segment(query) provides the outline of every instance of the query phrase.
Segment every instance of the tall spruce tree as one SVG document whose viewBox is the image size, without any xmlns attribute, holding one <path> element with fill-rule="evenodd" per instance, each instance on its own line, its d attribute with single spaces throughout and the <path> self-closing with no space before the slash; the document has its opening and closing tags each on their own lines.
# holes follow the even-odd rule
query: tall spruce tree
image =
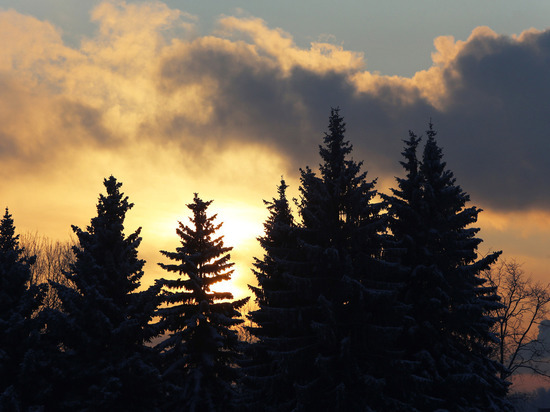
<svg viewBox="0 0 550 412">
<path fill-rule="evenodd" d="M 387 332 L 384 310 L 392 293 L 381 280 L 382 266 L 379 262 L 384 221 L 380 216 L 381 205 L 372 201 L 376 194 L 374 188 L 375 182 L 366 182 L 366 172 L 361 172 L 362 163 L 348 159 L 353 147 L 344 138 L 345 124 L 337 109 L 333 109 L 330 114 L 328 131 L 320 148 L 321 161 L 319 178 L 308 166 L 301 171 L 299 212 L 302 222 L 296 230 L 297 244 L 288 275 L 294 292 L 300 299 L 293 316 L 287 322 L 299 332 L 292 340 L 293 347 L 286 352 L 297 356 L 278 356 L 279 366 L 287 375 L 295 390 L 295 410 L 364 410 L 381 408 L 384 401 L 380 395 L 383 384 L 383 374 L 378 364 L 382 364 L 386 349 L 380 328 Z"/>
<path fill-rule="evenodd" d="M 402 336 L 399 344 L 403 351 L 402 364 L 408 366 L 399 377 L 393 377 L 392 384 L 400 383 L 401 399 L 409 403 L 407 410 L 504 411 L 511 409 L 505 398 L 507 384 L 496 376 L 500 366 L 489 357 L 494 337 L 489 330 L 495 321 L 494 312 L 499 304 L 495 289 L 484 286 L 479 274 L 497 260 L 500 251 L 479 259 L 476 252 L 481 239 L 475 237 L 479 229 L 468 227 L 476 222 L 480 209 L 465 206 L 470 198 L 456 183 L 452 172 L 447 169 L 441 151 L 435 139 L 436 133 L 430 123 L 421 163 L 415 155 L 419 140 L 412 132 L 403 153 L 405 160 L 402 164 L 407 173 L 406 177 L 397 180 L 399 188 L 392 190 L 394 196 L 386 196 L 393 250 L 399 250 L 397 271 L 402 282 L 400 300 L 408 309 L 404 319 Z"/>
<path fill-rule="evenodd" d="M 411 269 L 414 265 L 420 252 L 417 248 L 422 246 L 416 242 L 415 237 L 424 230 L 420 212 L 422 199 L 422 178 L 420 172 L 420 162 L 417 156 L 417 149 L 421 140 L 413 132 L 409 132 L 409 139 L 404 141 L 405 147 L 402 153 L 404 160 L 400 162 L 406 172 L 406 178 L 396 178 L 397 188 L 391 190 L 393 196 L 380 194 L 386 203 L 389 234 L 385 239 L 385 260 L 391 263 L 391 275 L 400 287 L 394 306 L 402 309 L 400 332 L 396 340 L 395 345 L 398 349 L 395 357 L 389 363 L 390 370 L 400 372 L 389 375 L 386 393 L 391 397 L 398 400 L 395 411 L 416 411 L 432 407 L 430 390 L 432 381 L 428 376 L 428 372 L 425 368 L 432 367 L 421 361 L 421 357 L 416 358 L 410 355 L 405 347 L 410 344 L 409 329 L 416 324 L 412 314 L 413 308 L 410 297 Z"/>
<path fill-rule="evenodd" d="M 248 317 L 254 325 L 247 328 L 256 340 L 251 346 L 251 360 L 244 365 L 248 396 L 246 400 L 246 409 L 254 411 L 280 411 L 291 410 L 296 404 L 291 370 L 283 364 L 292 365 L 299 363 L 300 354 L 292 350 L 296 347 L 296 337 L 301 336 L 300 324 L 294 321 L 299 318 L 301 297 L 294 286 L 291 273 L 296 267 L 296 256 L 299 249 L 296 234 L 296 226 L 286 194 L 288 186 L 282 178 L 280 184 L 277 188 L 278 196 L 270 201 L 264 201 L 270 214 L 264 224 L 265 233 L 257 239 L 264 251 L 263 258 L 255 258 L 253 270 L 259 286 L 249 286 L 254 294 L 258 309 L 249 313 Z"/>
<path fill-rule="evenodd" d="M 153 350 L 144 344 L 153 336 L 149 325 L 157 305 L 157 297 L 160 287 L 153 286 L 144 291 L 138 291 L 143 274 L 144 261 L 138 258 L 137 249 L 141 241 L 140 228 L 128 236 L 123 233 L 126 213 L 134 206 L 120 190 L 122 184 L 112 176 L 104 180 L 107 195 L 101 194 L 97 205 L 97 214 L 85 231 L 73 225 L 73 229 L 78 239 L 78 245 L 73 248 L 76 260 L 67 275 L 74 285 L 72 289 L 59 283 L 54 284 L 62 304 L 62 312 L 51 312 L 49 334 L 61 344 L 62 351 L 57 355 L 63 376 L 59 377 L 57 391 L 54 395 L 62 399 L 52 405 L 51 410 L 118 410 L 123 411 L 154 410 L 160 394 L 160 374 L 154 365 Z"/>
<path fill-rule="evenodd" d="M 39 338 L 41 325 L 35 316 L 44 296 L 45 290 L 43 286 L 29 286 L 31 278 L 30 265 L 34 262 L 34 257 L 26 258 L 23 250 L 19 245 L 19 235 L 15 235 L 15 228 L 12 216 L 6 207 L 5 213 L 0 223 L 0 410 L 10 410 L 17 411 L 40 406 L 37 399 L 32 395 L 34 382 L 39 380 L 37 376 L 32 376 L 38 361 L 35 355 L 39 345 Z"/>
<path fill-rule="evenodd" d="M 215 237 L 222 224 L 215 224 L 216 215 L 208 216 L 207 211 L 212 201 L 202 201 L 196 193 L 192 202 L 186 206 L 192 211 L 191 226 L 180 223 L 177 231 L 181 244 L 175 252 L 163 251 L 160 252 L 175 263 L 170 264 L 158 263 L 162 268 L 178 275 L 178 279 L 163 279 L 159 282 L 164 288 L 162 299 L 165 305 L 158 309 L 157 315 L 160 319 L 157 324 L 158 332 L 169 334 L 157 347 L 161 355 L 163 375 L 166 389 L 165 410 L 202 411 L 230 411 L 236 409 L 238 399 L 236 385 L 241 375 L 236 365 L 244 350 L 233 327 L 241 323 L 239 310 L 249 299 L 229 301 L 234 298 L 230 292 L 214 292 L 210 287 L 221 281 L 230 279 L 233 272 L 229 251 L 233 248 L 224 246 L 223 237 Z"/>
</svg>

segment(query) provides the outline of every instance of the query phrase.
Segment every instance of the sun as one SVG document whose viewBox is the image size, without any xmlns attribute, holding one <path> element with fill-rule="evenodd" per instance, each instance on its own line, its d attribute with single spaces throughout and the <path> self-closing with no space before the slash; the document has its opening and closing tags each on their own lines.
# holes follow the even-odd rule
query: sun
<svg viewBox="0 0 550 412">
<path fill-rule="evenodd" d="M 249 283 L 255 285 L 256 281 L 251 269 L 254 257 L 261 256 L 262 252 L 257 237 L 263 234 L 263 225 L 267 213 L 265 208 L 252 206 L 248 204 L 237 202 L 226 203 L 222 202 L 213 202 L 209 215 L 217 214 L 214 224 L 222 224 L 218 231 L 212 236 L 216 238 L 222 236 L 223 245 L 232 248 L 230 252 L 231 260 L 234 264 L 231 279 L 212 285 L 211 290 L 217 292 L 230 292 L 234 299 L 240 299 L 250 295 Z M 158 250 L 172 250 L 179 246 L 179 239 L 175 233 L 180 221 L 185 225 L 191 225 L 188 216 L 181 216 L 181 214 L 173 213 L 157 218 L 154 223 L 144 228 L 144 237 L 152 240 Z M 151 252 L 150 260 L 154 260 L 159 254 Z"/>
<path fill-rule="evenodd" d="M 218 231 L 219 235 L 223 236 L 224 245 L 231 247 L 236 250 L 253 241 L 263 232 L 263 220 L 258 218 L 258 211 L 254 208 L 247 206 L 242 208 L 236 207 L 226 207 L 217 212 L 217 222 L 223 224 Z"/>
<path fill-rule="evenodd" d="M 214 213 L 217 213 L 217 222 L 223 224 L 218 231 L 219 236 L 223 236 L 224 246 L 233 248 L 230 253 L 232 262 L 234 262 L 234 271 L 230 280 L 221 282 L 212 286 L 212 290 L 223 292 L 231 292 L 234 298 L 237 299 L 251 295 L 247 284 L 256 284 L 255 280 L 251 270 L 254 255 L 259 256 L 261 249 L 256 238 L 264 232 L 263 224 L 266 212 L 264 208 L 257 208 L 246 204 L 231 204 L 229 205 L 221 204 L 218 209 L 214 209 Z"/>
</svg>

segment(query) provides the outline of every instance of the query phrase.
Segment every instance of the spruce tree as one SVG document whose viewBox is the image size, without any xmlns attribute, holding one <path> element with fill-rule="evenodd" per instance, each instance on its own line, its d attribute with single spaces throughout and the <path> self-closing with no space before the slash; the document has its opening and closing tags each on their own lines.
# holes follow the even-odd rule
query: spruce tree
<svg viewBox="0 0 550 412">
<path fill-rule="evenodd" d="M 408 331 L 415 323 L 410 302 L 411 267 L 414 267 L 419 252 L 416 248 L 421 246 L 415 241 L 415 237 L 424 230 L 420 214 L 422 197 L 422 180 L 420 172 L 420 162 L 417 156 L 417 149 L 421 140 L 413 132 L 409 132 L 409 139 L 405 141 L 405 148 L 402 153 L 404 161 L 399 162 L 407 173 L 405 178 L 396 178 L 397 188 L 391 190 L 393 196 L 380 194 L 386 203 L 389 234 L 385 239 L 385 259 L 389 264 L 392 276 L 399 286 L 394 306 L 401 309 L 401 321 L 398 326 L 400 330 L 395 343 L 397 349 L 395 358 L 390 361 L 389 365 L 392 371 L 400 371 L 389 375 L 386 390 L 387 395 L 398 400 L 396 411 L 413 411 L 422 410 L 433 406 L 429 400 L 430 386 L 432 382 L 427 375 L 429 366 L 411 356 L 404 348 L 410 344 Z"/>
<path fill-rule="evenodd" d="M 161 358 L 163 375 L 166 391 L 164 409 L 169 410 L 202 411 L 228 411 L 236 409 L 238 398 L 236 385 L 240 377 L 237 365 L 243 351 L 236 332 L 232 327 L 242 323 L 239 310 L 249 299 L 233 300 L 232 293 L 211 291 L 211 286 L 221 281 L 229 280 L 233 271 L 229 253 L 232 248 L 224 246 L 223 236 L 215 237 L 222 224 L 215 224 L 216 215 L 208 216 L 207 211 L 212 201 L 203 201 L 195 194 L 193 203 L 186 205 L 192 212 L 191 227 L 180 222 L 176 231 L 182 244 L 174 252 L 160 251 L 174 263 L 169 264 L 159 263 L 162 268 L 179 276 L 175 279 L 163 279 L 159 282 L 164 288 L 162 299 L 164 306 L 158 309 L 157 315 L 160 319 L 157 325 L 158 333 L 167 333 L 167 338 L 157 345 Z"/>
<path fill-rule="evenodd" d="M 12 216 L 7 207 L 0 223 L 0 410 L 24 410 L 28 408 L 40 406 L 32 394 L 33 386 L 38 379 L 32 373 L 38 361 L 35 356 L 39 343 L 41 325 L 35 316 L 44 296 L 45 290 L 43 286 L 29 286 L 31 278 L 30 265 L 34 262 L 34 257 L 26 258 L 23 250 L 19 245 L 19 235 L 15 235 L 15 228 Z"/>
<path fill-rule="evenodd" d="M 292 351 L 296 345 L 295 338 L 301 335 L 300 324 L 292 320 L 298 319 L 301 302 L 301 297 L 294 286 L 291 275 L 296 266 L 296 255 L 298 248 L 295 223 L 286 194 L 287 184 L 282 178 L 280 184 L 277 188 L 278 196 L 270 201 L 264 201 L 270 214 L 264 224 L 265 233 L 257 239 L 264 251 L 263 258 L 255 258 L 253 270 L 259 286 L 249 286 L 254 294 L 258 309 L 249 313 L 248 317 L 254 325 L 247 328 L 256 340 L 251 346 L 251 360 L 245 364 L 246 379 L 248 396 L 246 400 L 246 409 L 254 411 L 280 411 L 291 410 L 295 405 L 295 399 L 292 375 L 288 367 L 283 369 L 282 364 L 293 365 L 299 363 L 299 355 Z"/>
<path fill-rule="evenodd" d="M 74 285 L 74 289 L 54 282 L 62 307 L 61 312 L 50 311 L 48 334 L 51 340 L 60 343 L 61 351 L 57 356 L 62 375 L 58 379 L 55 396 L 62 399 L 51 408 L 58 410 L 155 410 L 160 388 L 160 374 L 154 365 L 153 350 L 144 344 L 153 336 L 149 325 L 157 305 L 156 296 L 160 288 L 153 286 L 144 291 L 138 291 L 143 275 L 144 260 L 138 258 L 137 249 L 141 241 L 140 228 L 128 236 L 123 233 L 126 214 L 133 206 L 120 190 L 122 184 L 112 176 L 104 180 L 107 195 L 101 194 L 97 205 L 97 213 L 86 230 L 72 226 L 79 242 L 73 249 L 76 259 L 67 275 Z"/>
<path fill-rule="evenodd" d="M 494 338 L 490 331 L 495 321 L 495 310 L 499 305 L 495 289 L 484 286 L 479 274 L 497 260 L 500 251 L 478 259 L 477 249 L 482 240 L 475 237 L 480 229 L 468 227 L 476 222 L 480 209 L 465 206 L 470 198 L 455 182 L 455 178 L 442 159 L 442 152 L 435 139 L 436 133 L 430 123 L 421 163 L 415 156 L 419 140 L 411 133 L 404 152 L 405 161 L 401 163 L 407 172 L 406 178 L 398 179 L 398 189 L 392 190 L 394 196 L 387 196 L 390 231 L 399 264 L 396 268 L 403 285 L 398 299 L 408 308 L 402 327 L 402 335 L 399 344 L 403 351 L 400 361 L 404 367 L 400 376 L 393 376 L 393 383 L 399 382 L 403 390 L 398 396 L 410 405 L 407 410 L 499 411 L 511 410 L 505 398 L 507 385 L 496 376 L 500 366 L 489 357 Z"/>
<path fill-rule="evenodd" d="M 362 163 L 349 159 L 353 147 L 345 139 L 345 124 L 337 109 L 333 109 L 330 114 L 328 131 L 320 148 L 321 161 L 319 177 L 308 167 L 301 170 L 301 177 L 299 210 L 301 222 L 296 231 L 296 246 L 288 274 L 294 293 L 300 297 L 293 316 L 287 322 L 299 332 L 292 340 L 293 347 L 287 351 L 295 356 L 279 356 L 279 367 L 286 372 L 295 389 L 295 410 L 363 410 L 381 407 L 384 401 L 380 395 L 383 384 L 382 364 L 387 349 L 384 344 L 386 337 L 380 331 L 388 332 L 384 310 L 392 295 L 391 287 L 382 282 L 381 247 L 381 233 L 384 228 L 384 221 L 380 215 L 381 203 L 375 203 L 375 181 L 366 181 L 366 172 L 361 172 Z"/>
</svg>

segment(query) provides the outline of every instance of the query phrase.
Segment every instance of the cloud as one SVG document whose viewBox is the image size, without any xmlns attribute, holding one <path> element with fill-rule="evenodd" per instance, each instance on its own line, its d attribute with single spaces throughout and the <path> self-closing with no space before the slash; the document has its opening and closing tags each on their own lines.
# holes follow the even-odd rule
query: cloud
<svg viewBox="0 0 550 412">
<path fill-rule="evenodd" d="M 219 33 L 226 37 L 238 37 L 246 36 L 251 40 L 254 49 L 259 55 L 263 55 L 273 60 L 282 72 L 288 75 L 293 68 L 301 67 L 310 71 L 321 74 L 327 71 L 332 71 L 344 73 L 349 73 L 362 69 L 365 65 L 362 53 L 344 50 L 342 46 L 324 42 L 312 42 L 310 49 L 302 49 L 296 46 L 291 35 L 280 29 L 270 29 L 264 20 L 257 18 L 222 17 L 219 21 Z"/>
<path fill-rule="evenodd" d="M 550 75 L 547 69 L 550 58 L 550 31 L 538 32 L 532 30 L 515 37 L 507 37 L 484 31 L 470 37 L 446 70 L 452 74 L 446 84 L 449 95 L 445 110 L 441 114 L 441 125 L 449 136 L 445 142 L 450 159 L 457 165 L 457 170 L 466 188 L 472 187 L 472 191 L 492 207 L 505 209 L 547 208 L 550 204 L 550 192 L 547 188 L 546 177 L 550 171 L 545 152 L 549 149 L 548 126 Z"/>
<path fill-rule="evenodd" d="M 157 2 L 130 4 L 120 1 L 101 2 L 91 13 L 98 29 L 95 35 L 82 41 L 77 49 L 63 44 L 60 31 L 50 24 L 11 10 L 0 12 L 0 33 L 5 40 L 0 55 L 0 157 L 16 168 L 27 171 L 68 156 L 94 155 L 114 150 L 122 155 L 129 148 L 164 146 L 185 161 L 183 167 L 189 174 L 217 165 L 215 159 L 230 158 L 236 147 L 272 153 L 282 172 L 296 175 L 298 167 L 318 164 L 317 148 L 325 131 L 330 106 L 340 106 L 348 124 L 348 136 L 355 148 L 355 159 L 364 160 L 371 177 L 386 178 L 402 174 L 399 164 L 402 141 L 410 128 L 420 134 L 432 117 L 449 166 L 455 172 L 459 183 L 482 206 L 503 210 L 549 209 L 550 194 L 545 181 L 550 169 L 547 161 L 548 141 L 550 31 L 529 30 L 517 36 L 501 36 L 486 28 L 476 28 L 464 42 L 445 35 L 434 40 L 433 65 L 409 78 L 368 72 L 363 55 L 330 43 L 316 42 L 308 48 L 297 47 L 290 34 L 258 18 L 222 16 L 216 30 L 208 36 L 197 36 L 194 27 L 197 18 Z"/>
<path fill-rule="evenodd" d="M 254 140 L 273 146 L 294 160 L 296 167 L 315 160 L 304 153 L 315 153 L 315 146 L 320 140 L 329 106 L 341 106 L 348 122 L 349 136 L 369 169 L 377 174 L 401 173 L 397 164 L 402 142 L 410 127 L 420 133 L 433 118 L 449 165 L 474 200 L 494 209 L 544 209 L 550 207 L 550 191 L 545 189 L 545 180 L 550 170 L 550 164 L 546 161 L 550 76 L 546 69 L 550 55 L 549 32 L 527 31 L 518 36 L 501 36 L 485 27 L 476 28 L 466 41 L 456 41 L 448 35 L 434 40 L 433 66 L 411 78 L 389 77 L 364 71 L 360 56 L 343 52 L 319 54 L 316 48 L 298 50 L 289 35 L 278 29 L 269 29 L 263 21 L 256 19 L 240 20 L 233 17 L 221 20 L 222 32 L 239 40 L 216 37 L 203 38 L 172 49 L 163 64 L 162 79 L 172 91 L 199 84 L 209 90 L 208 121 L 196 126 L 188 122 L 192 134 L 202 134 L 221 141 L 236 139 L 246 142 Z M 247 35 L 247 42 L 234 33 Z M 185 126 L 183 121 L 177 124 L 177 129 Z"/>
</svg>

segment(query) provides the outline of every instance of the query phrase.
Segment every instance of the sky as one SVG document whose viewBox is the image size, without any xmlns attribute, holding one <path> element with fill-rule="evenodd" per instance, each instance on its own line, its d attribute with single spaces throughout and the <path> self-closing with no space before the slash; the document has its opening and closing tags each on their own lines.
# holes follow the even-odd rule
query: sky
<svg viewBox="0 0 550 412">
<path fill-rule="evenodd" d="M 341 107 L 355 159 L 361 161 L 380 191 L 387 194 L 403 171 L 399 164 L 403 143 L 410 129 L 422 136 L 432 120 L 448 166 L 474 205 L 483 209 L 479 219 L 480 255 L 503 249 L 503 257 L 521 262 L 526 273 L 545 283 L 550 282 L 550 161 L 550 30 L 550 1 L 445 1 L 419 0 L 363 1 L 345 0 L 338 3 L 322 1 L 144 1 L 0 0 L 0 207 L 9 206 L 19 232 L 36 232 L 54 239 L 68 239 L 72 224 L 84 228 L 93 216 L 104 178 L 114 174 L 135 206 L 127 216 L 126 233 L 142 227 L 141 257 L 147 260 L 146 282 L 167 275 L 155 264 L 164 260 L 158 250 L 172 250 L 179 244 L 175 231 L 178 221 L 188 222 L 190 204 L 196 191 L 203 200 L 213 200 L 211 211 L 217 213 L 236 266 L 234 292 L 241 297 L 253 278 L 250 268 L 253 256 L 262 255 L 255 238 L 261 234 L 267 213 L 262 200 L 274 198 L 281 175 L 287 180 L 291 197 L 298 195 L 299 167 L 319 165 L 318 148 L 327 126 L 331 107 Z"/>
</svg>

